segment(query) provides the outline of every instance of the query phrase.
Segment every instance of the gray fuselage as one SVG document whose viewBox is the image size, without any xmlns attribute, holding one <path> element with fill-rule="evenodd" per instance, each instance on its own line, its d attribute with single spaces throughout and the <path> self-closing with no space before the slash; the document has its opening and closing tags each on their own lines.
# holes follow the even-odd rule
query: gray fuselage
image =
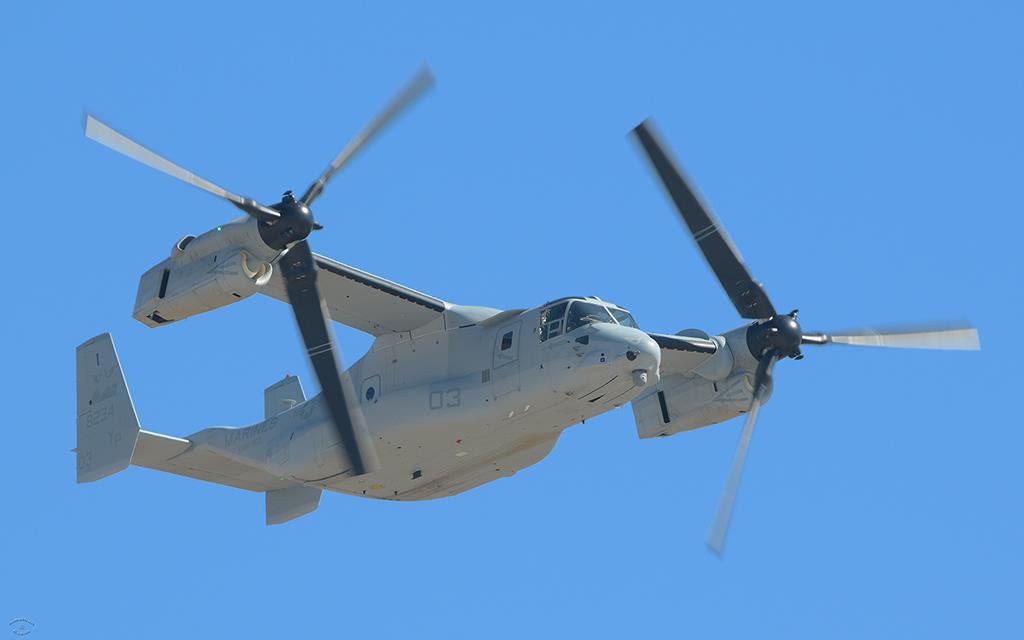
<svg viewBox="0 0 1024 640">
<path fill-rule="evenodd" d="M 455 494 L 513 473 L 542 459 L 553 447 L 562 429 L 630 402 L 645 386 L 657 383 L 661 353 L 657 344 L 642 330 L 610 322 L 583 323 L 553 337 L 545 337 L 540 313 L 551 306 L 497 313 L 494 309 L 454 306 L 437 321 L 414 332 L 382 335 L 349 371 L 381 460 L 381 470 L 353 478 L 348 472 L 320 395 L 245 429 L 208 429 L 189 438 L 204 441 L 248 464 L 257 463 L 278 476 L 335 491 L 374 498 L 405 500 L 431 499 Z"/>
</svg>

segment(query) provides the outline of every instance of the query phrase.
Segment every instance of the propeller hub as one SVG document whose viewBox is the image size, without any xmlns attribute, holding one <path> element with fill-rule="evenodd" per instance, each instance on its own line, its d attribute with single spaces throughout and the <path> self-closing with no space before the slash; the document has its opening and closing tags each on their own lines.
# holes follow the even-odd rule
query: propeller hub
<svg viewBox="0 0 1024 640">
<path fill-rule="evenodd" d="M 772 345 L 782 356 L 794 357 L 799 355 L 802 336 L 802 330 L 794 315 L 786 315 L 773 318 L 773 324 L 778 331 L 773 332 L 771 337 Z"/>
<path fill-rule="evenodd" d="M 280 218 L 272 223 L 261 222 L 259 226 L 260 235 L 264 242 L 271 248 L 279 251 L 294 243 L 306 239 L 317 226 L 312 213 L 308 206 L 304 203 L 295 199 L 291 191 L 286 191 L 280 202 L 270 207 L 281 214 Z"/>
<path fill-rule="evenodd" d="M 769 351 L 774 351 L 778 357 L 800 357 L 800 348 L 803 332 L 796 318 L 796 312 L 783 315 L 777 315 L 753 325 L 748 329 L 747 336 L 748 347 L 754 356 L 760 360 Z"/>
</svg>

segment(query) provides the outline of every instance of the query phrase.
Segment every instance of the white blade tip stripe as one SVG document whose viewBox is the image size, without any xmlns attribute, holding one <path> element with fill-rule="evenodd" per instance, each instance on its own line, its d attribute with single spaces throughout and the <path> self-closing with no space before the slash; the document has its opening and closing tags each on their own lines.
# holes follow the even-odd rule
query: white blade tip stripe
<svg viewBox="0 0 1024 640">
<path fill-rule="evenodd" d="M 332 344 L 328 342 L 324 344 L 311 348 L 308 351 L 309 356 L 313 357 L 332 350 Z"/>
<path fill-rule="evenodd" d="M 716 224 L 713 224 L 694 234 L 693 235 L 694 240 L 698 243 L 710 236 L 714 234 L 718 231 Z"/>
<path fill-rule="evenodd" d="M 834 335 L 830 337 L 831 341 L 836 343 L 863 346 L 958 350 L 980 350 L 980 339 L 976 329 L 961 329 L 900 333 L 884 333 L 857 335 Z"/>
</svg>

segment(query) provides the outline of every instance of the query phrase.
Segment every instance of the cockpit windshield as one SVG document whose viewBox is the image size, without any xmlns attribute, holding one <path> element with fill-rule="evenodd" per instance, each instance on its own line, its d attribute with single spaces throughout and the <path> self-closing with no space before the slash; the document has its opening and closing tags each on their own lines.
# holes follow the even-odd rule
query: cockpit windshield
<svg viewBox="0 0 1024 640">
<path fill-rule="evenodd" d="M 615 308 L 611 308 L 610 311 L 617 322 L 621 325 L 639 329 L 639 327 L 630 313 L 624 310 Z"/>
<path fill-rule="evenodd" d="M 542 342 L 554 337 L 568 333 L 581 326 L 588 324 L 601 322 L 610 323 L 617 323 L 626 327 L 639 328 L 633 317 L 628 311 L 611 306 L 607 307 L 601 303 L 578 299 L 562 299 L 551 303 L 540 312 L 540 338 Z"/>
<path fill-rule="evenodd" d="M 568 312 L 566 326 L 566 334 L 583 325 L 598 322 L 614 322 L 612 317 L 604 306 L 590 302 L 578 301 L 573 301 Z"/>
</svg>

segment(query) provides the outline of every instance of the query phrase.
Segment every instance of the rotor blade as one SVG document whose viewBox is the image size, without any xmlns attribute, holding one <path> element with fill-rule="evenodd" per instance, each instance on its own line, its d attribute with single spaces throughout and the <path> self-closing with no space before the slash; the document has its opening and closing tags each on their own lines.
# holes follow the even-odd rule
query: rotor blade
<svg viewBox="0 0 1024 640">
<path fill-rule="evenodd" d="M 349 376 L 342 371 L 326 306 L 317 286 L 317 269 L 308 243 L 304 240 L 293 245 L 278 261 L 285 279 L 288 298 L 291 304 L 310 360 L 319 381 L 326 406 L 341 442 L 351 463 L 354 476 L 372 472 L 380 468 L 375 448 Z"/>
<path fill-rule="evenodd" d="M 428 66 L 423 66 L 412 79 L 392 101 L 369 123 L 358 133 L 336 157 L 324 172 L 306 191 L 300 199 L 307 206 L 320 196 L 326 184 L 340 168 L 360 151 L 368 141 L 385 127 L 404 109 L 410 105 L 433 84 L 433 76 Z"/>
<path fill-rule="evenodd" d="M 760 361 L 755 375 L 753 395 L 728 478 L 722 494 L 716 514 L 706 539 L 706 543 L 710 550 L 720 557 L 723 550 L 730 523 L 748 449 L 753 431 L 763 400 L 763 392 L 770 380 L 776 357 L 775 352 L 768 352 Z"/>
<path fill-rule="evenodd" d="M 85 136 L 111 149 L 164 173 L 231 202 L 240 209 L 265 222 L 272 222 L 281 217 L 279 213 L 260 204 L 250 198 L 243 197 L 228 191 L 192 173 L 139 144 L 89 115 L 86 115 Z"/>
<path fill-rule="evenodd" d="M 859 346 L 920 349 L 951 350 L 964 350 L 975 351 L 980 350 L 980 342 L 977 330 L 970 327 L 953 327 L 934 329 L 920 328 L 864 329 L 838 334 L 815 333 L 803 334 L 802 344 L 823 345 L 832 343 Z"/>
<path fill-rule="evenodd" d="M 755 319 L 767 318 L 776 315 L 776 311 L 761 285 L 753 279 L 736 248 L 724 228 L 704 204 L 668 154 L 649 121 L 644 121 L 632 130 L 658 175 L 664 187 L 690 231 L 695 242 L 742 318 Z"/>
</svg>

